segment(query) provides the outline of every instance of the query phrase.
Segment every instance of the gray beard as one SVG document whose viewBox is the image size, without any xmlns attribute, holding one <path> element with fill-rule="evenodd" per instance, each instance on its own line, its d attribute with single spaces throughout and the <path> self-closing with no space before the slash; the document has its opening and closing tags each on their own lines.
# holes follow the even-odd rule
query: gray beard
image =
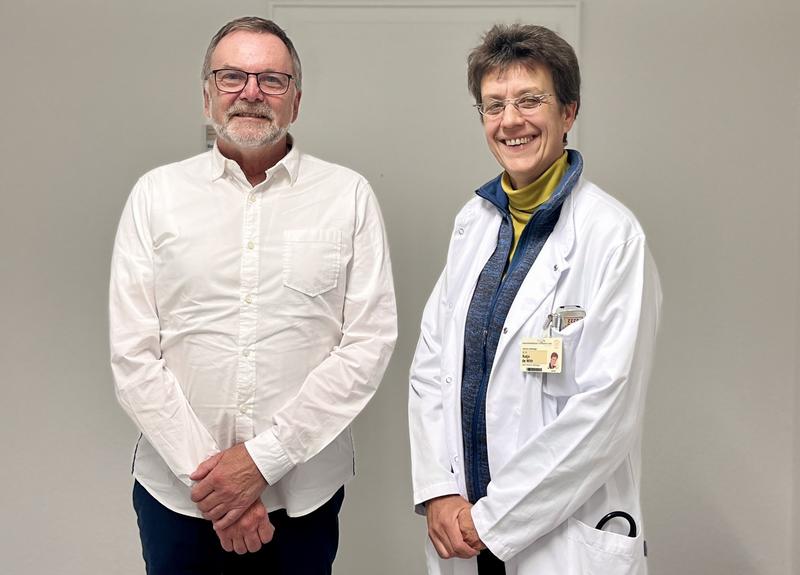
<svg viewBox="0 0 800 575">
<path fill-rule="evenodd" d="M 270 124 L 259 130 L 248 130 L 246 134 L 235 130 L 229 130 L 229 123 L 221 124 L 214 122 L 213 125 L 218 137 L 244 148 L 256 148 L 274 144 L 282 139 L 288 132 L 289 127 L 285 126 L 281 127 L 274 124 Z"/>
<path fill-rule="evenodd" d="M 211 122 L 218 137 L 243 148 L 257 148 L 272 145 L 281 140 L 288 132 L 289 126 L 279 126 L 274 123 L 274 114 L 267 104 L 252 106 L 247 106 L 240 103 L 234 105 L 227 110 L 223 123 Z M 231 129 L 230 122 L 236 114 L 246 112 L 261 113 L 271 121 L 262 128 L 242 131 Z"/>
</svg>

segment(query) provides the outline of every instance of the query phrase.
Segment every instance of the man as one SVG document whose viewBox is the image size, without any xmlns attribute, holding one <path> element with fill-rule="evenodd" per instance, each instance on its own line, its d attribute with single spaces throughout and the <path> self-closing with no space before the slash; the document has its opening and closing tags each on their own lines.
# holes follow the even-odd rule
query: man
<svg viewBox="0 0 800 575">
<path fill-rule="evenodd" d="M 504 170 L 483 186 L 457 216 L 444 269 L 426 306 L 410 378 L 409 411 L 415 509 L 426 515 L 429 536 L 428 567 L 430 575 L 646 574 L 640 501 L 640 448 L 645 396 L 660 315 L 661 292 L 658 275 L 641 226 L 631 212 L 584 177 L 581 153 L 564 147 L 580 106 L 580 73 L 577 59 L 570 45 L 546 27 L 516 24 L 492 27 L 468 58 L 468 79 L 488 147 Z M 640 529 L 630 538 L 627 524 L 597 528 L 607 513 L 625 511 Z M 561 351 L 537 360 L 530 353 L 532 344 Z M 580 319 L 564 314 L 584 309 Z"/>
<path fill-rule="evenodd" d="M 110 292 L 111 361 L 119 402 L 142 432 L 134 457 L 134 501 L 148 574 L 251 573 L 330 573 L 338 542 L 338 513 L 345 483 L 354 475 L 353 448 L 349 425 L 373 395 L 390 357 L 396 337 L 396 311 L 387 242 L 377 203 L 369 184 L 358 174 L 301 152 L 287 130 L 297 117 L 301 96 L 301 65 L 291 41 L 275 23 L 258 18 L 242 18 L 228 23 L 211 40 L 202 69 L 204 108 L 218 135 L 213 151 L 150 171 L 135 185 L 121 218 L 112 261 Z"/>
</svg>

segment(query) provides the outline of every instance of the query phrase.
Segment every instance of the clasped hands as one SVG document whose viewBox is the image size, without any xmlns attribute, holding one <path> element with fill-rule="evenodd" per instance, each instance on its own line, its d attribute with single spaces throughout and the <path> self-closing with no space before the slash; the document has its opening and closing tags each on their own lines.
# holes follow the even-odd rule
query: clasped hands
<svg viewBox="0 0 800 575">
<path fill-rule="evenodd" d="M 190 475 L 190 479 L 196 482 L 191 491 L 191 498 L 206 519 L 210 519 L 225 551 L 234 551 L 238 554 L 257 551 L 272 539 L 274 531 L 260 496 L 268 485 L 242 443 L 216 454 L 201 463 L 195 471 Z"/>
<path fill-rule="evenodd" d="M 426 514 L 429 536 L 438 554 L 444 559 L 456 557 L 467 559 L 475 556 L 486 547 L 478 535 L 471 514 L 472 504 L 459 495 L 448 495 L 429 500 L 426 504 Z"/>
</svg>

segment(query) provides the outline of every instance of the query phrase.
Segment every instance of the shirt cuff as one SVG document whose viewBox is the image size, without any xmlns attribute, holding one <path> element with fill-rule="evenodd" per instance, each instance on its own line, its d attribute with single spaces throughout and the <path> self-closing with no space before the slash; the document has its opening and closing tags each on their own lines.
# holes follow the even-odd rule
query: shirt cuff
<svg viewBox="0 0 800 575">
<path fill-rule="evenodd" d="M 244 443 L 245 447 L 259 470 L 269 485 L 274 485 L 289 471 L 294 467 L 294 464 L 290 461 L 286 452 L 275 435 L 272 429 L 270 429 L 249 440 Z"/>
</svg>

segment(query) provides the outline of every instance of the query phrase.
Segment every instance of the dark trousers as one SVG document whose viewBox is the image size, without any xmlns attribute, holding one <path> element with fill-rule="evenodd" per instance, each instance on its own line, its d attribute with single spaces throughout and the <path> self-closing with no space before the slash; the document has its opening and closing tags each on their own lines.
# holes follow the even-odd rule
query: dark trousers
<svg viewBox="0 0 800 575">
<path fill-rule="evenodd" d="M 478 575 L 504 575 L 506 574 L 504 563 L 487 549 L 483 549 L 477 557 L 478 567 Z"/>
<path fill-rule="evenodd" d="M 135 482 L 133 492 L 133 504 L 137 515 L 147 575 L 330 575 L 338 546 L 338 516 L 344 496 L 344 487 L 340 488 L 332 498 L 321 507 L 306 516 L 289 517 L 283 509 L 268 514 L 275 529 L 273 540 L 257 552 L 241 555 L 223 550 L 210 521 L 182 515 L 166 508 L 151 496 L 139 483 Z"/>
</svg>

